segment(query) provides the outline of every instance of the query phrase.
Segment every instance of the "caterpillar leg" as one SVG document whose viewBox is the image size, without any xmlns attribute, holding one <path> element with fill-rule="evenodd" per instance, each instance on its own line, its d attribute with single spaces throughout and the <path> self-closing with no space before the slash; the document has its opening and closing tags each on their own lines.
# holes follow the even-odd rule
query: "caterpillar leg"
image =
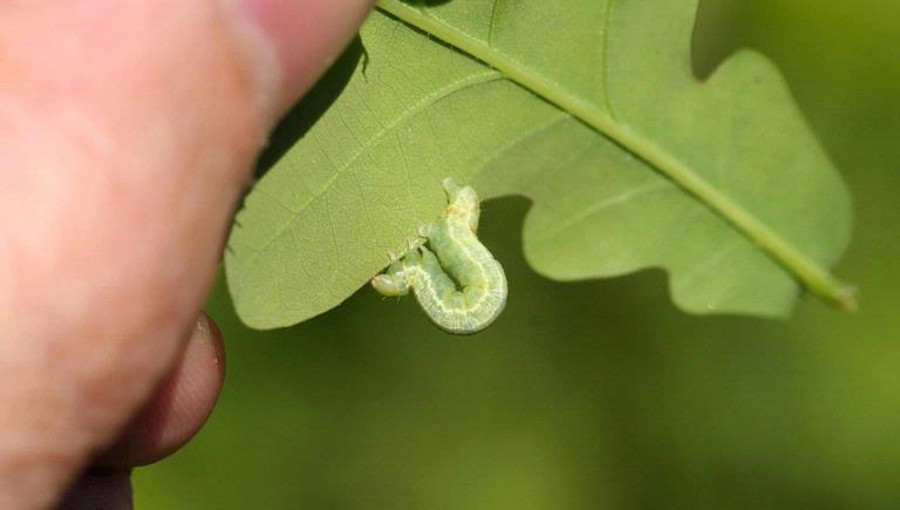
<svg viewBox="0 0 900 510">
<path fill-rule="evenodd" d="M 410 287 L 403 261 L 402 259 L 392 263 L 384 273 L 377 275 L 371 280 L 371 284 L 376 291 L 385 296 L 403 296 L 409 293 Z"/>
</svg>

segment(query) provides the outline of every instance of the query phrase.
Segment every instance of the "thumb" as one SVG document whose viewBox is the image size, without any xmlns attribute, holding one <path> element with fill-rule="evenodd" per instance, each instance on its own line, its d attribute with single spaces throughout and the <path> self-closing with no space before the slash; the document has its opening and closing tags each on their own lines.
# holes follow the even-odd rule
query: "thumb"
<svg viewBox="0 0 900 510">
<path fill-rule="evenodd" d="M 251 164 L 275 117 L 315 81 L 351 37 L 368 9 L 370 0 L 235 0 L 176 2 L 165 0 L 100 0 L 82 2 L 44 1 L 3 3 L 0 10 L 0 235 L 4 240 L 0 247 L 0 508 L 48 508 L 92 455 L 106 447 L 169 371 L 190 334 L 217 264 L 234 204 L 248 178 Z"/>
</svg>

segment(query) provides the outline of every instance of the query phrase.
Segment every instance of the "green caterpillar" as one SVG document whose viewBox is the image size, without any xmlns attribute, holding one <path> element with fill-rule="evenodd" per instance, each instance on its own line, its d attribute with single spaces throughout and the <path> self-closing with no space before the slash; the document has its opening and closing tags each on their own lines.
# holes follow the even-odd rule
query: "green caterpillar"
<svg viewBox="0 0 900 510">
<path fill-rule="evenodd" d="M 502 267 L 476 236 L 480 212 L 480 202 L 474 189 L 468 186 L 460 187 L 450 177 L 442 182 L 448 197 L 448 204 L 443 218 L 422 228 L 419 233 L 425 238 L 430 249 L 424 245 L 416 247 L 403 257 L 390 265 L 385 273 L 376 276 L 371 282 L 376 290 L 386 296 L 404 296 L 412 289 L 420 305 L 432 321 L 443 330 L 455 334 L 471 334 L 482 330 L 492 323 L 505 307 L 508 290 L 506 278 Z"/>
</svg>

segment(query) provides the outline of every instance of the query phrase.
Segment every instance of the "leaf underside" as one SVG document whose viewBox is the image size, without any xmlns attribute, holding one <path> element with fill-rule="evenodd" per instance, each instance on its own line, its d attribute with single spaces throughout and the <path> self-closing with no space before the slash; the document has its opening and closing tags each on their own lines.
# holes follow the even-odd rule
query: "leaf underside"
<svg viewBox="0 0 900 510">
<path fill-rule="evenodd" d="M 673 302 L 688 312 L 786 316 L 803 285 L 833 302 L 849 301 L 849 293 L 827 273 L 848 242 L 851 224 L 850 201 L 843 183 L 798 111 L 778 71 L 764 58 L 747 50 L 734 54 L 703 84 L 692 75 L 689 53 L 697 0 L 573 0 L 562 7 L 544 0 L 458 0 L 426 8 L 383 0 L 360 32 L 366 54 L 327 113 L 271 168 L 246 199 L 230 237 L 225 269 L 238 313 L 247 325 L 262 329 L 293 325 L 337 306 L 389 263 L 388 253 L 400 254 L 422 225 L 439 217 L 445 201 L 440 183 L 447 176 L 473 185 L 485 199 L 517 193 L 534 201 L 523 229 L 525 257 L 537 271 L 553 279 L 572 280 L 620 275 L 652 266 L 667 270 Z"/>
</svg>

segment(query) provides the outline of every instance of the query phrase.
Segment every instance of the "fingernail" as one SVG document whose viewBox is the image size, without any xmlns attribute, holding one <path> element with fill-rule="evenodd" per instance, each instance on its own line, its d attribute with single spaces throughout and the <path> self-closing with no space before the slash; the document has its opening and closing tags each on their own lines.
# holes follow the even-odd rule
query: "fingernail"
<svg viewBox="0 0 900 510">
<path fill-rule="evenodd" d="M 256 102 L 259 111 L 263 113 L 268 121 L 274 121 L 280 113 L 283 82 L 283 64 L 279 54 L 278 45 L 261 21 L 252 7 L 253 2 L 246 0 L 224 0 L 225 9 L 231 20 L 236 33 L 238 50 L 243 52 L 244 59 L 256 81 Z"/>
<path fill-rule="evenodd" d="M 234 4 L 235 10 L 250 28 L 250 32 L 257 32 L 255 37 L 264 39 L 279 71 L 277 85 L 281 89 L 277 107 L 285 109 L 308 89 L 337 57 L 356 32 L 375 0 L 227 0 Z"/>
<path fill-rule="evenodd" d="M 191 338 L 192 341 L 199 341 L 212 343 L 214 345 L 215 363 L 218 366 L 224 368 L 225 353 L 223 348 L 221 331 L 215 321 L 204 312 L 201 312 L 196 323 L 194 332 Z"/>
</svg>

